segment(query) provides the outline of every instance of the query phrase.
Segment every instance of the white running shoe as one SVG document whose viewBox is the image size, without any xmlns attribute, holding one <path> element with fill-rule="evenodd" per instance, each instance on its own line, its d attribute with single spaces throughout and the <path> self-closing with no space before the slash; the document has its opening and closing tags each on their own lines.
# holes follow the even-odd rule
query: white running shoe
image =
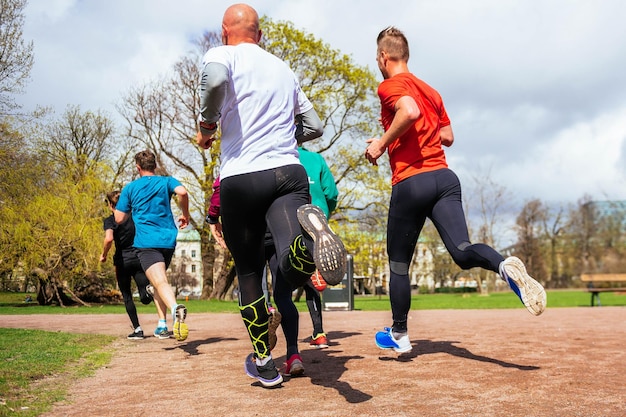
<svg viewBox="0 0 626 417">
<path fill-rule="evenodd" d="M 536 316 L 540 315 L 545 309 L 547 305 L 547 298 L 545 290 L 541 284 L 529 276 L 523 263 L 518 257 L 508 257 L 500 264 L 499 268 L 501 277 L 508 283 L 511 288 L 518 296 L 524 305 L 530 313 Z"/>
</svg>

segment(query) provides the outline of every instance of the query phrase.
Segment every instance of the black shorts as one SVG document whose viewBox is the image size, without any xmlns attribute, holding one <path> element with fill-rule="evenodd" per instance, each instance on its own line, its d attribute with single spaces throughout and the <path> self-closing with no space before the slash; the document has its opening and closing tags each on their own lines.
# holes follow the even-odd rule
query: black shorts
<svg viewBox="0 0 626 417">
<path fill-rule="evenodd" d="M 174 254 L 175 249 L 165 248 L 137 248 L 137 255 L 144 271 L 146 271 L 153 265 L 160 262 L 164 262 L 166 270 L 169 266 L 172 258 Z"/>
</svg>

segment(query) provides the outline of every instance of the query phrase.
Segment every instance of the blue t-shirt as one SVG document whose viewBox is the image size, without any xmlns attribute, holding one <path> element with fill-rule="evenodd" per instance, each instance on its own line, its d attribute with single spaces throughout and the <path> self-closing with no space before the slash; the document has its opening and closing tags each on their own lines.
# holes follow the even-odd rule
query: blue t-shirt
<svg viewBox="0 0 626 417">
<path fill-rule="evenodd" d="M 170 200 L 176 187 L 182 185 L 177 179 L 167 176 L 144 176 L 126 185 L 122 190 L 116 206 L 117 210 L 126 213 L 131 213 L 135 224 L 135 236 L 133 246 L 137 248 L 164 248 L 171 249 L 175 248 L 178 229 L 171 209 Z"/>
</svg>

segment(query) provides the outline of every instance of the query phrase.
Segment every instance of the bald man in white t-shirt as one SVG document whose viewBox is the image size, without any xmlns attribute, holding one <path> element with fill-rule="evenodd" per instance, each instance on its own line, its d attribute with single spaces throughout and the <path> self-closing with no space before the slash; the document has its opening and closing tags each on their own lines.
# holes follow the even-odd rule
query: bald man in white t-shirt
<svg viewBox="0 0 626 417">
<path fill-rule="evenodd" d="M 281 384 L 282 380 L 271 357 L 268 340 L 268 313 L 262 289 L 262 274 L 265 264 L 263 241 L 267 228 L 273 238 L 279 265 L 276 279 L 284 279 L 295 287 L 303 285 L 317 268 L 330 285 L 339 284 L 346 272 L 346 252 L 342 240 L 329 229 L 324 213 L 316 206 L 310 204 L 308 176 L 298 157 L 297 141 L 304 142 L 322 136 L 323 125 L 309 100 L 303 92 L 293 71 L 281 60 L 258 46 L 261 36 L 257 11 L 245 4 L 235 4 L 225 11 L 222 26 L 222 46 L 210 49 L 203 58 L 198 145 L 206 149 L 211 146 L 219 126 L 221 130 L 220 198 L 223 235 L 235 262 L 240 291 L 239 302 L 242 316 L 255 351 L 246 358 L 246 370 L 249 376 L 256 378 L 266 387 Z"/>
</svg>

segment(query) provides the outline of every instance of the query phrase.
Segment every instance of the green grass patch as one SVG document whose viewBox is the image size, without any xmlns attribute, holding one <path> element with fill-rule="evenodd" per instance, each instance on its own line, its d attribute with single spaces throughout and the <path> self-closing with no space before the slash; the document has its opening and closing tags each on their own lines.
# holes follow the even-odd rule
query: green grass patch
<svg viewBox="0 0 626 417">
<path fill-rule="evenodd" d="M 64 399 L 68 387 L 78 378 L 91 375 L 95 370 L 110 362 L 112 353 L 104 349 L 116 338 L 112 336 L 39 331 L 41 330 L 8 329 L 0 328 L 0 416 L 36 416 L 51 409 L 54 403 Z"/>
<path fill-rule="evenodd" d="M 496 292 L 485 295 L 474 293 L 458 293 L 420 294 L 412 296 L 412 309 L 424 310 L 433 309 L 497 309 L 520 308 L 520 302 L 514 293 L 510 292 Z M 17 293 L 0 293 L 0 315 L 19 314 L 125 314 L 124 304 L 61 307 L 57 306 L 39 306 L 37 302 L 24 303 L 25 294 Z M 567 307 L 581 307 L 590 306 L 590 294 L 582 290 L 553 290 L 548 292 L 548 308 Z M 189 300 L 184 302 L 190 314 L 197 313 L 239 313 L 237 301 L 199 300 Z M 382 311 L 389 310 L 389 296 L 354 296 L 354 309 L 366 311 Z M 602 306 L 626 306 L 626 293 L 601 293 L 600 298 Z M 135 302 L 139 314 L 151 314 L 155 312 L 154 304 L 144 305 L 137 301 Z M 303 297 L 296 304 L 299 311 L 306 312 L 307 308 Z"/>
</svg>

